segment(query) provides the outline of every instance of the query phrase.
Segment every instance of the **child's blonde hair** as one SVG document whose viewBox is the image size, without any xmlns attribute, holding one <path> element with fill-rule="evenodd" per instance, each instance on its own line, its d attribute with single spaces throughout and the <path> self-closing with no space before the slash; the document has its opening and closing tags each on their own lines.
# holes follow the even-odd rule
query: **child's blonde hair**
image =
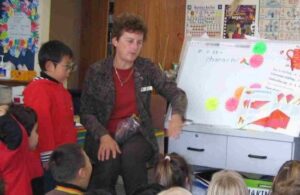
<svg viewBox="0 0 300 195">
<path fill-rule="evenodd" d="M 191 195 L 193 194 L 186 189 L 181 187 L 172 187 L 159 193 L 157 194 L 160 195 Z"/>
<path fill-rule="evenodd" d="M 272 195 L 296 195 L 300 194 L 300 161 L 294 160 L 289 160 L 284 163 L 279 170 L 277 175 L 274 179 L 272 187 Z"/>
<path fill-rule="evenodd" d="M 248 195 L 249 193 L 245 183 L 243 179 L 240 174 L 234 171 L 224 170 L 223 170 L 214 174 L 208 189 L 207 195 Z"/>
</svg>

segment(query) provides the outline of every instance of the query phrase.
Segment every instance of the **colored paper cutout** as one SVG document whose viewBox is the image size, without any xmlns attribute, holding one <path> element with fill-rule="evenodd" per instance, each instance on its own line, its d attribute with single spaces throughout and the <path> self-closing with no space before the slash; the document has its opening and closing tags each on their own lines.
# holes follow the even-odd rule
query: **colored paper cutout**
<svg viewBox="0 0 300 195">
<path fill-rule="evenodd" d="M 279 103 L 281 100 L 284 96 L 284 95 L 285 94 L 281 93 L 277 95 L 277 99 Z"/>
<path fill-rule="evenodd" d="M 236 99 L 240 99 L 241 96 L 244 89 L 244 87 L 240 87 L 236 89 L 234 95 L 234 96 Z"/>
<path fill-rule="evenodd" d="M 219 105 L 219 100 L 217 98 L 213 97 L 208 99 L 207 99 L 205 103 L 205 109 L 208 111 L 214 111 L 218 109 Z"/>
<path fill-rule="evenodd" d="M 257 83 L 253 83 L 255 84 L 250 85 L 250 88 L 258 88 L 256 89 L 261 88 L 261 84 Z"/>
<path fill-rule="evenodd" d="M 255 54 L 262 55 L 266 52 L 267 48 L 267 46 L 265 42 L 261 41 L 260 41 L 256 43 L 253 48 L 253 53 Z"/>
<path fill-rule="evenodd" d="M 227 111 L 232 112 L 236 110 L 238 106 L 239 100 L 237 98 L 231 97 L 233 98 L 229 98 L 226 102 L 226 103 L 225 107 Z"/>
<path fill-rule="evenodd" d="M 283 128 L 281 129 L 286 129 L 290 119 L 290 117 L 286 115 L 286 114 L 281 111 L 277 109 L 276 109 L 268 116 L 255 121 L 252 123 L 254 124 L 266 127 L 269 127 L 274 129 Z"/>
<path fill-rule="evenodd" d="M 244 64 L 249 65 L 249 64 L 246 59 L 247 58 L 243 58 L 240 62 L 242 64 Z"/>
<path fill-rule="evenodd" d="M 287 103 L 288 103 L 295 98 L 294 97 L 292 94 L 290 94 L 286 96 Z"/>
<path fill-rule="evenodd" d="M 261 107 L 270 102 L 271 101 L 253 101 L 255 102 L 251 102 L 250 108 L 257 109 L 261 108 Z"/>
<path fill-rule="evenodd" d="M 262 64 L 264 60 L 263 56 L 259 55 L 253 55 L 250 59 L 250 63 L 251 67 L 256 68 L 258 68 Z"/>
<path fill-rule="evenodd" d="M 246 108 L 248 108 L 250 103 L 250 100 L 245 100 L 243 103 L 243 107 Z"/>
</svg>

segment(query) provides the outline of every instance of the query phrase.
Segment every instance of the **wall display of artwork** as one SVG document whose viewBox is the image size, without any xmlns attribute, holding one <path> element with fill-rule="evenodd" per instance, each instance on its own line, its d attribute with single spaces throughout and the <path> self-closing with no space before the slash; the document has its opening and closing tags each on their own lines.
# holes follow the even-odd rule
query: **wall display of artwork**
<svg viewBox="0 0 300 195">
<path fill-rule="evenodd" d="M 38 49 L 38 42 L 39 38 L 38 29 L 39 24 L 38 21 L 39 17 L 38 12 L 38 7 L 39 3 L 38 0 L 0 0 L 1 11 L 0 12 L 0 55 L 4 55 L 4 62 L 11 61 L 15 66 L 20 65 L 25 65 L 27 70 L 34 70 L 34 56 Z"/>
<path fill-rule="evenodd" d="M 263 38 L 277 40 L 300 40 L 300 0 L 260 0 L 259 26 L 259 32 L 261 37 Z"/>
<path fill-rule="evenodd" d="M 220 5 L 213 3 L 209 2 L 209 3 L 203 5 L 199 3 L 189 1 L 187 2 L 186 13 L 186 17 L 185 34 L 188 36 L 200 36 L 204 33 L 206 32 L 210 37 L 219 37 L 221 36 L 222 16 L 222 12 L 223 8 L 221 4 Z"/>
<path fill-rule="evenodd" d="M 229 14 L 230 7 L 233 0 L 219 0 L 215 1 L 205 0 L 187 0 L 186 13 L 185 36 L 191 37 L 189 36 L 199 37 L 206 33 L 212 38 L 245 38 L 245 35 L 253 36 L 266 39 L 275 40 L 300 40 L 300 0 L 258 0 L 252 1 L 246 0 L 242 0 L 236 10 L 233 14 Z"/>
<path fill-rule="evenodd" d="M 236 39 L 240 39 L 245 38 L 245 35 L 252 36 L 256 35 L 255 34 L 255 29 L 257 25 L 255 23 L 256 19 L 255 15 L 256 15 L 257 6 L 255 5 L 241 5 L 237 7 L 237 8 L 231 16 L 230 11 L 230 5 L 225 5 L 224 25 L 223 26 L 223 38 Z"/>
<path fill-rule="evenodd" d="M 187 0 L 186 11 L 185 36 L 192 36 L 199 37 L 206 33 L 209 37 L 216 38 L 243 38 L 245 34 L 252 36 L 256 35 L 258 23 L 257 21 L 259 6 L 259 0 L 246 0 L 242 1 L 242 5 L 238 6 L 236 10 L 233 14 L 229 14 L 230 6 L 233 0 L 219 0 L 215 1 L 203 0 Z"/>
</svg>

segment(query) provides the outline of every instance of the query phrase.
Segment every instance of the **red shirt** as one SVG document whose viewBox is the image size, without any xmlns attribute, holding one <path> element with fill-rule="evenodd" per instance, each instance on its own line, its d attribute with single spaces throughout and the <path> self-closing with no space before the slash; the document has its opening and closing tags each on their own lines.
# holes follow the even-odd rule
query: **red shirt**
<svg viewBox="0 0 300 195">
<path fill-rule="evenodd" d="M 29 151 L 28 154 L 27 160 L 28 164 L 28 169 L 31 180 L 32 179 L 43 176 L 43 170 L 39 154 L 33 151 Z"/>
<path fill-rule="evenodd" d="M 5 195 L 20 195 L 18 194 L 27 195 L 32 195 L 31 182 L 31 176 L 28 170 L 28 161 L 29 163 L 28 154 L 29 150 L 28 137 L 26 132 L 24 128 L 20 125 L 22 132 L 22 141 L 20 145 L 17 149 L 13 150 L 9 150 L 5 144 L 0 141 L 0 158 L 1 156 L 0 165 L 0 178 L 4 179 L 5 191 Z"/>
<path fill-rule="evenodd" d="M 120 69 L 116 69 L 116 71 L 114 71 L 113 76 L 115 87 L 115 105 L 107 125 L 106 127 L 109 131 L 111 135 L 114 135 L 118 124 L 121 120 L 126 118 L 129 117 L 134 114 L 138 114 L 136 99 L 135 92 L 135 86 L 133 72 L 133 68 L 132 68 L 124 70 Z M 123 82 L 123 87 L 121 82 L 121 81 Z"/>
<path fill-rule="evenodd" d="M 25 89 L 23 93 L 24 95 L 24 104 L 32 108 L 37 112 L 38 120 L 38 126 L 39 142 L 36 150 L 40 153 L 54 150 L 58 146 L 67 143 L 76 143 L 77 137 L 77 132 L 74 125 L 73 116 L 73 108 L 72 101 L 70 93 L 66 90 L 62 84 L 46 79 L 39 79 L 31 82 Z"/>
</svg>

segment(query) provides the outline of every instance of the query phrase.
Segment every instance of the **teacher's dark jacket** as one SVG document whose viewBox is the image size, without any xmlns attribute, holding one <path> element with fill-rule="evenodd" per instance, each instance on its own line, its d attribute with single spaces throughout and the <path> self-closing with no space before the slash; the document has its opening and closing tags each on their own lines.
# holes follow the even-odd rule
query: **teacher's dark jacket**
<svg viewBox="0 0 300 195">
<path fill-rule="evenodd" d="M 97 154 L 99 146 L 99 138 L 104 135 L 108 134 L 108 131 L 105 127 L 113 110 L 115 101 L 115 88 L 113 78 L 113 57 L 109 57 L 90 66 L 86 76 L 81 98 L 81 110 L 80 121 L 87 130 L 85 149 L 92 161 L 97 161 Z M 176 113 L 184 116 L 187 104 L 186 94 L 181 89 L 177 88 L 176 83 L 167 78 L 163 72 L 154 64 L 149 60 L 144 58 L 138 57 L 133 64 L 134 72 L 135 89 L 138 112 L 141 119 L 142 134 L 151 145 L 155 153 L 154 158 L 150 161 L 153 163 L 158 158 L 158 144 L 152 127 L 152 123 L 150 111 L 151 86 L 161 95 L 166 98 L 168 102 L 172 105 L 172 114 Z"/>
</svg>

